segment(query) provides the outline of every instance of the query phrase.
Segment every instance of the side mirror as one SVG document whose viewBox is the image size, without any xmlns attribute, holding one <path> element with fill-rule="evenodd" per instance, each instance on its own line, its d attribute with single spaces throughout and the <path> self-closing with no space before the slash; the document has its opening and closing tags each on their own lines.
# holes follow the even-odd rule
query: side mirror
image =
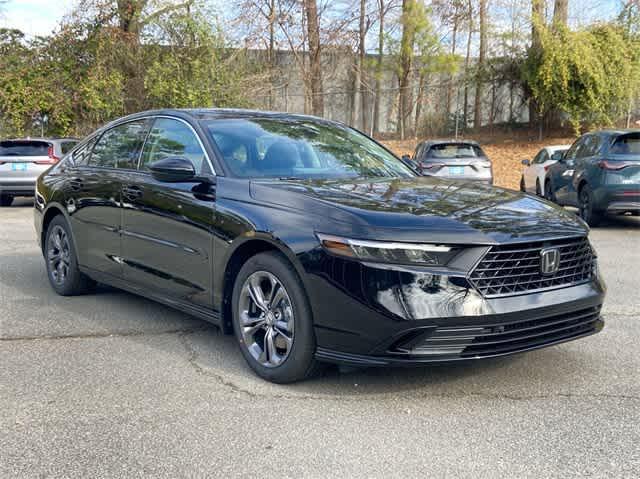
<svg viewBox="0 0 640 479">
<path fill-rule="evenodd" d="M 196 181 L 196 174 L 194 166 L 192 162 L 185 158 L 173 157 L 158 160 L 148 165 L 152 175 L 156 180 L 163 182 L 185 182 Z"/>
<path fill-rule="evenodd" d="M 521 163 L 525 166 L 530 166 L 530 160 L 526 159 L 524 161 L 523 159 Z"/>
</svg>

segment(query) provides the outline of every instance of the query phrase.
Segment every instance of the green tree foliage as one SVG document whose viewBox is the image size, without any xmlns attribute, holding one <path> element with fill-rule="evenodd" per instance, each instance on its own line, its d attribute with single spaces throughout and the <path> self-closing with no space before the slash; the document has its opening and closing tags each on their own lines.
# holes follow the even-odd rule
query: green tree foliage
<svg viewBox="0 0 640 479">
<path fill-rule="evenodd" d="M 147 68 L 144 80 L 149 106 L 156 108 L 171 106 L 176 107 L 238 107 L 248 105 L 244 89 L 244 78 L 249 70 L 243 50 L 235 51 L 227 47 L 223 36 L 217 27 L 210 24 L 203 15 L 172 13 L 156 23 L 153 36 L 157 43 L 153 46 L 146 49 L 145 57 Z"/>
<path fill-rule="evenodd" d="M 0 137 L 40 134 L 40 127 L 33 121 L 46 113 L 49 119 L 45 133 L 49 135 L 83 135 L 114 118 L 143 109 L 166 107 L 248 106 L 247 93 L 254 69 L 260 69 L 259 62 L 248 62 L 244 50 L 229 49 L 219 28 L 210 21 L 205 9 L 188 1 L 190 8 L 161 9 L 146 16 L 143 30 L 132 34 L 98 8 L 92 16 L 85 13 L 70 16 L 53 35 L 29 40 L 18 30 L 0 29 L 0 113 Z"/>
<path fill-rule="evenodd" d="M 630 97 L 638 86 L 638 52 L 640 48 L 637 38 L 632 38 L 617 24 L 597 24 L 587 28 L 571 31 L 563 26 L 553 29 L 540 25 L 540 48 L 538 52 L 530 53 L 524 68 L 524 77 L 542 113 L 557 109 L 565 113 L 577 134 L 581 125 L 598 126 L 611 125 L 627 111 Z"/>
</svg>

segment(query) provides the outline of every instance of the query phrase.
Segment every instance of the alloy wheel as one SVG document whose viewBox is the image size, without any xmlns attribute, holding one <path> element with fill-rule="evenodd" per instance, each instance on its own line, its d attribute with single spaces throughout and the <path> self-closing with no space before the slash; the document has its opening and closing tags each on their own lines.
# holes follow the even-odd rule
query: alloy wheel
<svg viewBox="0 0 640 479">
<path fill-rule="evenodd" d="M 266 271 L 256 271 L 245 280 L 240 293 L 239 304 L 239 310 L 241 334 L 245 346 L 253 358 L 263 366 L 268 367 L 276 367 L 283 363 L 289 355 L 293 346 L 294 332 L 294 315 L 290 298 L 281 281 L 274 275 Z"/>
<path fill-rule="evenodd" d="M 50 274 L 52 279 L 56 284 L 60 285 L 64 284 L 69 273 L 70 263 L 70 244 L 68 236 L 65 230 L 60 225 L 55 225 L 49 235 L 47 245 L 47 258 Z"/>
</svg>

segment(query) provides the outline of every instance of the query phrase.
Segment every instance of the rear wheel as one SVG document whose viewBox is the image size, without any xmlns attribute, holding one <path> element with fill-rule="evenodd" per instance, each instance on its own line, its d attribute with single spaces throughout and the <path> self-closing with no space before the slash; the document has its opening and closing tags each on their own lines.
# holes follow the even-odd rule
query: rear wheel
<svg viewBox="0 0 640 479">
<path fill-rule="evenodd" d="M 0 195 L 0 207 L 7 207 L 12 205 L 14 199 L 12 196 L 8 195 Z"/>
<path fill-rule="evenodd" d="M 299 277 L 292 265 L 279 253 L 269 252 L 259 254 L 249 259 L 242 267 L 235 281 L 233 293 L 233 321 L 234 331 L 242 353 L 249 366 L 262 378 L 277 383 L 287 383 L 302 380 L 312 375 L 318 367 L 315 357 L 315 340 L 310 307 Z"/>
<path fill-rule="evenodd" d="M 556 200 L 552 185 L 550 180 L 546 180 L 548 181 L 545 181 L 544 192 L 544 197 L 548 200 L 554 202 L 556 202 Z"/>
<path fill-rule="evenodd" d="M 536 186 L 535 191 L 537 196 L 542 196 L 542 193 L 540 184 L 539 179 L 536 179 Z"/>
<path fill-rule="evenodd" d="M 520 182 L 520 191 L 522 192 L 526 192 L 526 188 L 525 183 L 524 176 L 522 176 Z"/>
<path fill-rule="evenodd" d="M 579 212 L 582 219 L 590 226 L 597 226 L 602 219 L 602 214 L 595 209 L 593 194 L 590 185 L 586 184 L 579 190 Z"/>
<path fill-rule="evenodd" d="M 67 223 L 63 216 L 59 215 L 53 218 L 48 226 L 45 242 L 45 260 L 49 281 L 53 289 L 62 296 L 80 295 L 91 291 L 95 286 L 95 282 L 79 270 L 76 252 L 72 237 Z"/>
</svg>

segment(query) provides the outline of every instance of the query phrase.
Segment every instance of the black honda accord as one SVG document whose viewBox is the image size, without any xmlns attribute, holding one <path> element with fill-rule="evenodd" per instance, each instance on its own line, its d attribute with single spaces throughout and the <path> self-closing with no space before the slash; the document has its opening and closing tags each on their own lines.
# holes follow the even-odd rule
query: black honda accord
<svg viewBox="0 0 640 479">
<path fill-rule="evenodd" d="M 360 366 L 412 365 L 487 358 L 536 349 L 596 333 L 604 327 L 600 312 L 605 290 L 585 224 L 575 216 L 548 202 L 517 192 L 474 183 L 454 182 L 416 175 L 381 145 L 345 125 L 311 117 L 246 111 L 205 109 L 149 111 L 118 119 L 86 138 L 65 158 L 38 178 L 34 219 L 51 287 L 62 296 L 86 293 L 99 281 L 156 300 L 218 324 L 225 333 L 233 333 L 248 364 L 258 375 L 273 382 L 291 382 L 309 377 L 323 361 Z"/>
</svg>

